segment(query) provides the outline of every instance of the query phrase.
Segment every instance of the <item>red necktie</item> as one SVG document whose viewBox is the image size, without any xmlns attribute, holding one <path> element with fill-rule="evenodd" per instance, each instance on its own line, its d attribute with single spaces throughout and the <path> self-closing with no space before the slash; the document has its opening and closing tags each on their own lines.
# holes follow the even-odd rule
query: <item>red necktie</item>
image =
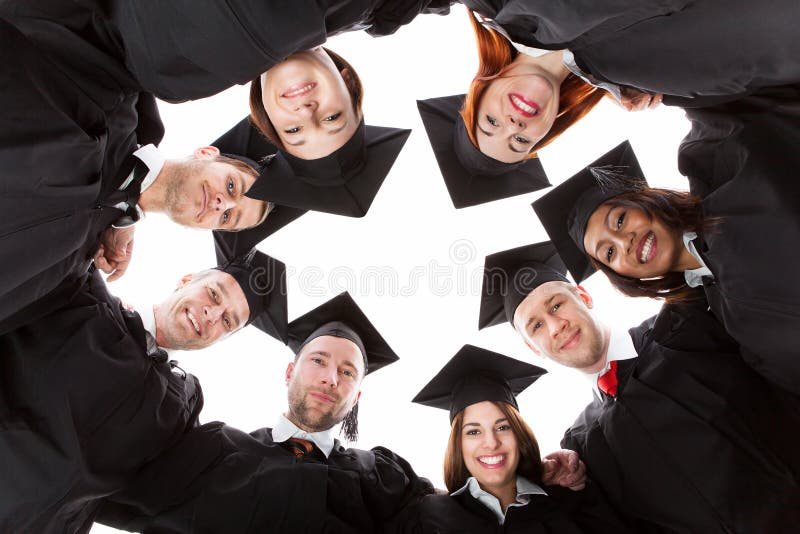
<svg viewBox="0 0 800 534">
<path fill-rule="evenodd" d="M 611 396 L 616 396 L 617 392 L 617 385 L 618 385 L 616 373 L 617 365 L 617 361 L 615 360 L 610 362 L 610 369 L 600 376 L 597 383 L 600 390 Z"/>
</svg>

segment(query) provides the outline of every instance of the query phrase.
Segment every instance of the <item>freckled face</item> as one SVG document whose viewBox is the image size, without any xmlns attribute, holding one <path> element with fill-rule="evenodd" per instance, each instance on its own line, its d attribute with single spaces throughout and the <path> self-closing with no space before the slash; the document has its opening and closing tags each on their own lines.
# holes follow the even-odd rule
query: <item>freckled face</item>
<svg viewBox="0 0 800 534">
<path fill-rule="evenodd" d="M 364 374 L 363 357 L 359 348 L 350 340 L 333 336 L 320 336 L 308 343 L 303 349 L 296 362 L 291 362 L 287 368 L 286 377 L 288 391 L 290 418 L 297 422 L 305 429 L 313 432 L 326 430 L 341 422 L 356 403 L 360 395 L 359 387 Z"/>
<path fill-rule="evenodd" d="M 288 153 L 302 159 L 315 159 L 327 156 L 345 144 L 355 132 L 360 121 L 354 110 L 350 94 L 343 78 L 343 73 L 338 70 L 322 47 L 294 54 L 262 75 L 262 99 L 265 110 Z"/>
<path fill-rule="evenodd" d="M 674 231 L 668 228 L 657 218 L 650 218 L 642 209 L 627 207 L 615 207 L 608 203 L 603 203 L 595 210 L 589 219 L 584 239 L 584 246 L 589 256 L 610 267 L 619 274 L 640 279 L 656 277 L 677 269 L 683 247 L 680 231 Z"/>
<path fill-rule="evenodd" d="M 492 81 L 484 93 L 477 110 L 477 118 L 475 132 L 481 152 L 499 161 L 509 163 L 521 161 L 542 138 L 550 131 L 558 112 L 560 83 L 545 70 L 529 64 L 519 64 L 515 61 L 511 67 L 500 77 Z"/>
<path fill-rule="evenodd" d="M 505 488 L 511 485 L 516 486 L 516 473 L 519 462 L 519 450 L 516 438 L 510 425 L 504 414 L 493 402 L 485 401 L 467 406 L 464 411 L 461 438 L 463 459 L 469 473 L 476 478 L 481 488 L 497 496 Z"/>
<path fill-rule="evenodd" d="M 592 315 L 586 303 L 563 282 L 555 281 L 542 284 L 529 294 L 516 309 L 513 322 L 515 328 L 533 351 L 562 365 L 588 372 L 593 372 L 605 363 L 604 350 L 606 340 L 603 331 Z"/>
</svg>

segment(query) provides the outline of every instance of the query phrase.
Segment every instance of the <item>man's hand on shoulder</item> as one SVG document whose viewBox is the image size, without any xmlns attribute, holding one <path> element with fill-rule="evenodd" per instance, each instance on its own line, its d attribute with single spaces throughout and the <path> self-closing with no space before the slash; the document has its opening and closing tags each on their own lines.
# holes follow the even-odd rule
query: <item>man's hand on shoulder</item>
<svg viewBox="0 0 800 534">
<path fill-rule="evenodd" d="M 101 238 L 100 245 L 94 257 L 95 266 L 105 273 L 110 275 L 107 279 L 108 283 L 118 279 L 126 272 L 132 256 L 134 240 L 134 226 L 130 226 L 123 228 L 118 228 L 110 227 L 105 230 Z"/>
<path fill-rule="evenodd" d="M 574 491 L 585 489 L 587 477 L 585 464 L 580 459 L 578 453 L 567 449 L 563 449 L 550 454 L 543 458 L 543 473 L 542 482 L 547 485 L 557 485 L 569 488 Z"/>
</svg>

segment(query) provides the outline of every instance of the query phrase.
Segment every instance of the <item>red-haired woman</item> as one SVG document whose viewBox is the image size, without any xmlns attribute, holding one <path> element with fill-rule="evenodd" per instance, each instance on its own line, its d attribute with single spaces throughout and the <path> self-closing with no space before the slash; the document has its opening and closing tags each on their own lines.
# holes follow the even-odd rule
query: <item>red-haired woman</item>
<svg viewBox="0 0 800 534">
<path fill-rule="evenodd" d="M 582 465 L 575 455 L 564 451 L 558 454 L 559 461 L 567 463 L 571 460 L 578 469 L 550 469 L 555 460 L 541 460 L 538 444 L 533 433 L 518 411 L 516 396 L 547 371 L 530 364 L 466 344 L 417 395 L 414 402 L 450 411 L 451 431 L 444 462 L 444 477 L 449 495 L 436 495 L 423 498 L 408 520 L 405 529 L 416 534 L 481 533 L 542 533 L 557 532 L 567 534 L 621 532 L 628 531 L 592 486 L 587 487 Z M 561 486 L 554 486 L 555 478 Z"/>
<path fill-rule="evenodd" d="M 628 296 L 643 296 L 674 301 L 705 296 L 712 311 L 739 344 L 745 360 L 768 379 L 800 395 L 800 352 L 794 335 L 800 331 L 800 284 L 796 283 L 800 265 L 800 188 L 795 177 L 800 161 L 796 148 L 800 141 L 800 95 L 797 88 L 783 88 L 718 106 L 688 112 L 694 127 L 680 148 L 679 166 L 689 179 L 691 192 L 655 189 L 630 179 L 621 179 L 600 171 L 584 171 L 536 202 L 535 209 L 576 279 L 586 278 L 593 270 L 586 260 L 604 272 L 615 287 Z M 601 194 L 589 175 L 605 174 Z M 585 182 L 570 193 L 570 183 Z"/>
<path fill-rule="evenodd" d="M 665 103 L 698 107 L 740 97 L 760 88 L 800 82 L 800 41 L 795 36 L 795 22 L 800 14 L 800 5 L 793 0 L 777 0 L 766 5 L 742 0 L 710 0 L 699 2 L 684 0 L 595 2 L 590 0 L 562 2 L 542 0 L 461 1 L 482 18 L 471 17 L 478 41 L 480 67 L 467 95 L 463 115 L 473 145 L 495 160 L 508 163 L 522 161 L 550 142 L 594 106 L 602 95 L 609 91 L 629 107 L 640 108 L 658 103 L 663 96 Z"/>
</svg>

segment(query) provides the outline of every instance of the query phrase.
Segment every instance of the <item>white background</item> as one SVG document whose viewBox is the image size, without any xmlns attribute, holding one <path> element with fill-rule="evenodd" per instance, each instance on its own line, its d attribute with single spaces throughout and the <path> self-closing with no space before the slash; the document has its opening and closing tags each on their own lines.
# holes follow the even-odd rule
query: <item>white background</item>
<svg viewBox="0 0 800 534">
<path fill-rule="evenodd" d="M 359 32 L 334 37 L 326 44 L 351 62 L 365 83 L 365 117 L 369 124 L 410 128 L 413 132 L 365 218 L 357 219 L 310 212 L 260 244 L 259 249 L 287 263 L 289 321 L 347 289 L 402 359 L 367 378 L 362 385 L 359 449 L 385 445 L 409 460 L 417 472 L 442 487 L 442 461 L 449 430 L 447 412 L 409 403 L 415 394 L 463 344 L 470 343 L 531 362 L 552 371 L 519 396 L 521 412 L 536 434 L 543 454 L 557 449 L 560 438 L 592 396 L 589 382 L 575 372 L 555 367 L 529 351 L 508 324 L 477 331 L 481 272 L 484 255 L 548 239 L 530 206 L 545 190 L 460 210 L 452 206 L 416 108 L 416 100 L 465 92 L 477 66 L 474 40 L 465 9 L 456 6 L 448 17 L 422 16 L 393 36 L 376 39 Z M 285 367 L 292 357 L 290 350 L 251 326 L 207 350 L 172 354 L 184 369 L 199 377 L 206 396 L 201 422 L 220 420 L 246 431 L 272 425 L 286 406 Z M 676 170 L 676 149 L 690 127 L 681 110 L 666 108 L 629 114 L 607 99 L 588 116 L 539 154 L 552 184 L 560 183 L 626 138 L 631 140 L 650 185 L 687 189 L 687 182 Z M 178 227 L 159 215 L 151 215 L 137 227 L 134 258 L 126 276 L 110 285 L 112 292 L 134 305 L 145 306 L 164 299 L 182 275 L 215 265 L 211 233 Z M 160 148 L 170 157 L 186 156 L 196 147 L 208 144 L 248 114 L 248 87 L 235 87 L 209 99 L 177 105 L 159 103 L 167 132 Z M 595 297 L 596 313 L 615 328 L 626 329 L 657 312 L 659 302 L 625 298 L 615 292 L 601 274 L 582 284 Z M 117 532 L 97 524 L 92 533 Z"/>
</svg>

